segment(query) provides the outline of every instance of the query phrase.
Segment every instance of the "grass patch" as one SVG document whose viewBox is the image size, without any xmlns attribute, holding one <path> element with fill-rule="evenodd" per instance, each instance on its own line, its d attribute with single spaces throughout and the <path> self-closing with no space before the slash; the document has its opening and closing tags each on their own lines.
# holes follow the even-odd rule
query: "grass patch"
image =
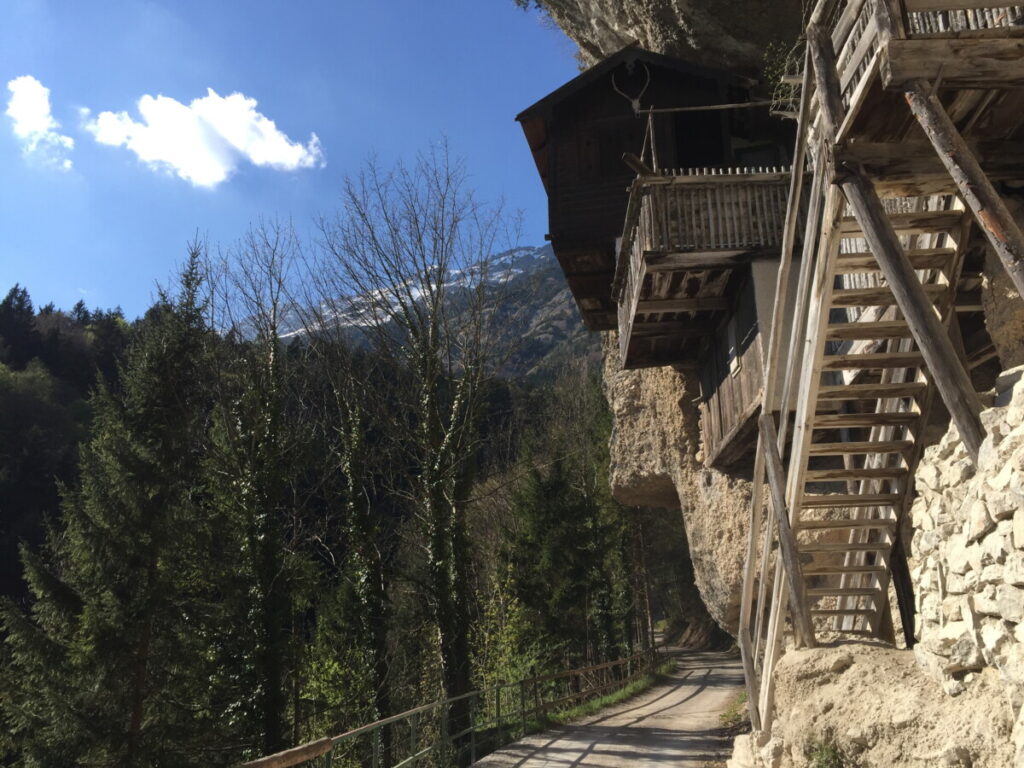
<svg viewBox="0 0 1024 768">
<path fill-rule="evenodd" d="M 564 724 L 577 719 L 595 714 L 602 709 L 621 703 L 647 690 L 675 670 L 677 665 L 675 660 L 667 660 L 661 664 L 652 672 L 641 676 L 621 689 L 600 697 L 590 700 L 572 708 L 548 714 L 541 722 L 536 723 L 537 730 Z"/>
<path fill-rule="evenodd" d="M 838 747 L 834 742 L 821 740 L 817 740 L 811 743 L 809 757 L 812 768 L 846 768 L 847 764 L 842 753 Z"/>
<path fill-rule="evenodd" d="M 724 727 L 730 728 L 738 726 L 749 721 L 749 713 L 746 705 L 748 700 L 747 691 L 741 691 L 734 696 L 725 710 L 719 717 L 720 724 Z"/>
</svg>

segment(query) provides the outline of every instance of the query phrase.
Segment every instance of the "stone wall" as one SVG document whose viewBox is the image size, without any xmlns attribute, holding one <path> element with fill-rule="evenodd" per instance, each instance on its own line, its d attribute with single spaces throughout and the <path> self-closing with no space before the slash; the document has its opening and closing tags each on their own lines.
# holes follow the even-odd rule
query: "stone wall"
<svg viewBox="0 0 1024 768">
<path fill-rule="evenodd" d="M 912 534 L 911 565 L 918 611 L 916 656 L 920 664 L 954 696 L 969 688 L 985 667 L 997 670 L 1017 711 L 1024 702 L 1024 365 L 1004 372 L 997 381 L 994 406 L 984 411 L 981 418 L 989 434 L 981 448 L 977 469 L 970 462 L 953 427 L 938 444 L 927 449 L 916 475 L 917 496 L 911 511 Z M 1014 734 L 1018 747 L 1024 747 L 1024 720 L 1018 717 Z"/>
<path fill-rule="evenodd" d="M 698 408 L 700 389 L 697 377 L 666 367 L 629 371 L 620 369 L 616 334 L 608 333 L 604 340 L 604 371 L 605 393 L 613 414 L 610 481 L 614 498 L 627 505 L 681 510 L 693 564 L 696 585 L 711 616 L 724 629 L 734 635 L 737 630 L 750 495 L 750 469 L 730 474 L 704 468 L 701 454 Z"/>
</svg>

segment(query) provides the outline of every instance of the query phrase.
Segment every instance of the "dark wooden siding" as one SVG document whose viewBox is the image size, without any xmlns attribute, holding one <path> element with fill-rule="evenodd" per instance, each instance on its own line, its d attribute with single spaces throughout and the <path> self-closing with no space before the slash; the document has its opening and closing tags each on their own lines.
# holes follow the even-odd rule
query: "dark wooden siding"
<svg viewBox="0 0 1024 768">
<path fill-rule="evenodd" d="M 705 460 L 708 465 L 719 467 L 734 463 L 752 450 L 750 439 L 759 409 L 763 380 L 763 362 L 752 280 L 748 277 L 734 295 L 733 312 L 716 331 L 706 359 L 701 361 L 701 382 L 702 392 L 701 421 Z"/>
</svg>

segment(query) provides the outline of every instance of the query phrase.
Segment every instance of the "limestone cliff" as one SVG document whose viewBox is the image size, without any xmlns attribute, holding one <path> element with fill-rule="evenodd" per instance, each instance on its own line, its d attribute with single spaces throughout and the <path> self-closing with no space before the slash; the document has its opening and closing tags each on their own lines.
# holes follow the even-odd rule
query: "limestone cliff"
<svg viewBox="0 0 1024 768">
<path fill-rule="evenodd" d="M 711 616 L 727 631 L 736 633 L 745 546 L 746 516 L 749 512 L 749 479 L 724 474 L 704 467 L 699 455 L 698 400 L 701 392 L 696 378 L 667 367 L 625 372 L 619 365 L 615 334 L 605 337 L 604 389 L 614 418 L 611 445 L 611 486 L 618 501 L 630 505 L 681 509 L 690 549 L 696 584 Z"/>
<path fill-rule="evenodd" d="M 575 0 L 541 0 L 540 4 L 579 47 L 585 63 L 591 64 L 609 55 L 635 40 L 644 48 L 710 66 L 728 68 L 755 74 L 760 71 L 765 47 L 773 41 L 789 42 L 795 39 L 800 23 L 801 3 L 796 0 L 784 0 L 769 3 L 749 0 Z"/>
</svg>

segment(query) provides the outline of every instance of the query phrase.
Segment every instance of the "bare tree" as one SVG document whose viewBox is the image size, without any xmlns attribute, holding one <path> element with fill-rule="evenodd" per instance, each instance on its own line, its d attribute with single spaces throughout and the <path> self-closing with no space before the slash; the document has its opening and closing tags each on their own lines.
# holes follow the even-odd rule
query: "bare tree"
<svg viewBox="0 0 1024 768">
<path fill-rule="evenodd" d="M 322 315 L 335 324 L 355 327 L 373 349 L 403 381 L 366 380 L 363 389 L 385 393 L 390 420 L 386 428 L 395 463 L 407 475 L 403 482 L 393 482 L 392 491 L 403 496 L 418 520 L 427 569 L 425 596 L 435 622 L 443 693 L 450 697 L 470 690 L 468 614 L 466 509 L 474 479 L 475 461 L 482 439 L 479 428 L 486 381 L 502 359 L 499 304 L 504 275 L 492 268 L 492 254 L 508 243 L 509 227 L 500 207 L 481 205 L 468 189 L 465 167 L 442 145 L 418 157 L 414 163 L 385 170 L 372 161 L 344 184 L 342 209 L 336 217 L 321 220 L 322 248 L 315 273 L 320 285 Z M 452 729 L 467 721 L 465 707 L 452 711 Z"/>
</svg>

